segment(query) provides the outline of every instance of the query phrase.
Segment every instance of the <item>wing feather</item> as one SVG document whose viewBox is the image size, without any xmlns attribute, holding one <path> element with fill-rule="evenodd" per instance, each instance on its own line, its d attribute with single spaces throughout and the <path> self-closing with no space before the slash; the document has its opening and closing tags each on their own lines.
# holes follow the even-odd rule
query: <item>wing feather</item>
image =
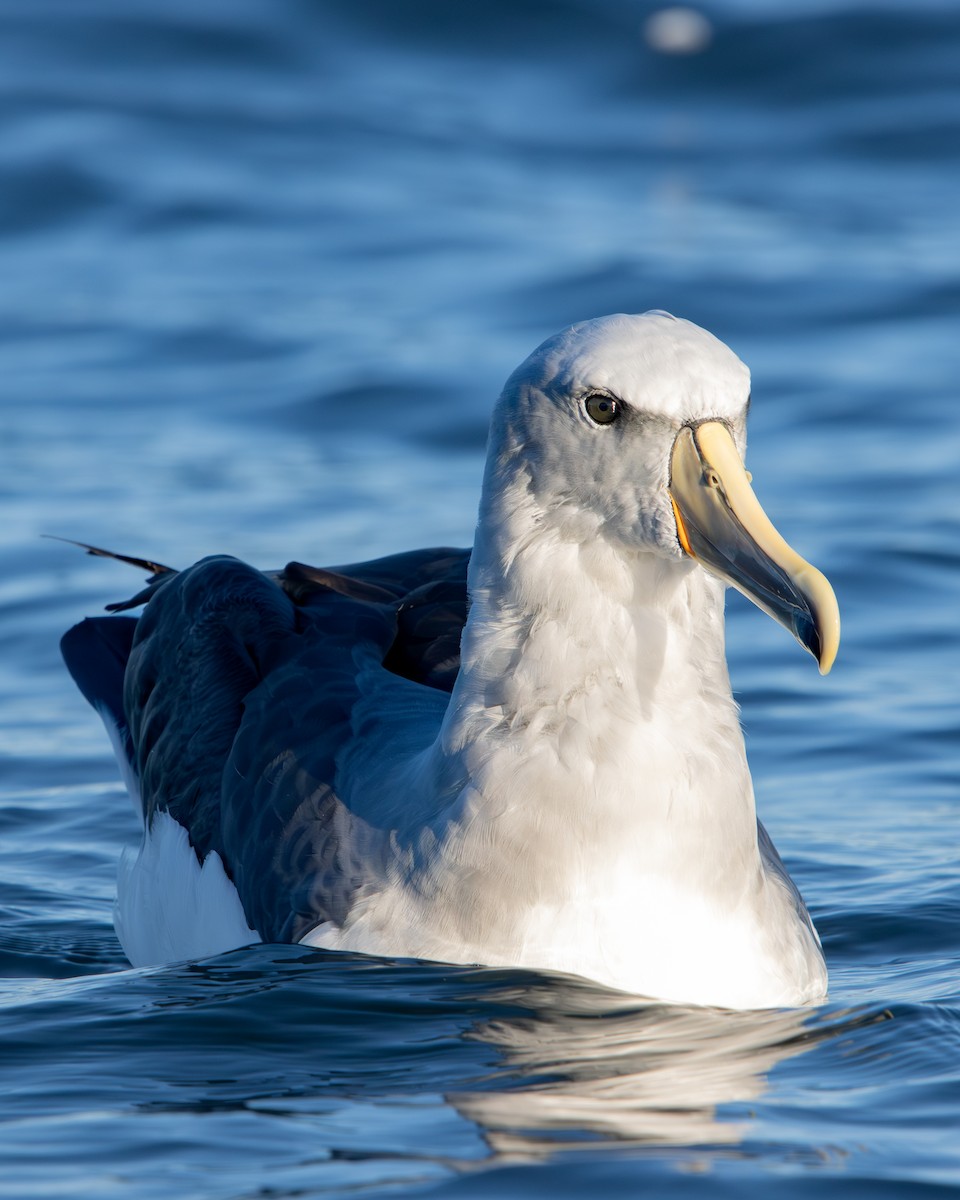
<svg viewBox="0 0 960 1200">
<path fill-rule="evenodd" d="M 130 757 L 139 776 L 146 822 L 164 811 L 185 828 L 199 860 L 216 851 L 236 886 L 249 924 L 266 940 L 297 940 L 318 923 L 342 923 L 357 898 L 376 883 L 391 830 L 402 813 L 380 779 L 398 761 L 434 738 L 459 667 L 459 643 L 467 608 L 466 575 L 469 551 L 444 549 L 412 552 L 344 567 L 318 568 L 295 563 L 268 575 L 229 557 L 209 558 L 179 573 L 165 568 L 141 594 L 146 605 L 142 618 L 110 617 L 84 622 L 64 638 L 64 657 L 88 700 L 122 719 Z"/>
</svg>

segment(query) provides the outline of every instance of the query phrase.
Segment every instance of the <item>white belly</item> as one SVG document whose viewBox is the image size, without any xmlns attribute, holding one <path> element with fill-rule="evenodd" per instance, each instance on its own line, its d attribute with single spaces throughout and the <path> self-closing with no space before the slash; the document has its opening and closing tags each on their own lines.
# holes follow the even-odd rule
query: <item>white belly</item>
<svg viewBox="0 0 960 1200">
<path fill-rule="evenodd" d="M 776 912 L 777 919 L 765 925 L 752 905 L 724 913 L 697 896 L 671 890 L 660 883 L 655 887 L 635 886 L 628 895 L 596 897 L 596 901 L 537 906 L 511 920 L 491 919 L 485 937 L 478 926 L 476 909 L 458 913 L 451 896 L 429 905 L 397 888 L 365 902 L 362 912 L 341 929 L 326 923 L 307 934 L 302 941 L 321 948 L 460 963 L 551 970 L 581 976 L 625 992 L 674 1002 L 740 1009 L 785 1007 L 822 1002 L 826 998 L 827 976 L 817 939 L 789 913 Z"/>
</svg>

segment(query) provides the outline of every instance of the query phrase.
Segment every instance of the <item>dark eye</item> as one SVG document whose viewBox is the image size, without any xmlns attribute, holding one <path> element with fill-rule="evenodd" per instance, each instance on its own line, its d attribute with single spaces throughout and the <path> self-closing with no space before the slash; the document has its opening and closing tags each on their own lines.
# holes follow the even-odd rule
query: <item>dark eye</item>
<svg viewBox="0 0 960 1200">
<path fill-rule="evenodd" d="M 619 402 L 614 398 L 604 393 L 590 393 L 585 399 L 585 408 L 588 415 L 595 423 L 603 425 L 612 423 L 619 415 Z"/>
</svg>

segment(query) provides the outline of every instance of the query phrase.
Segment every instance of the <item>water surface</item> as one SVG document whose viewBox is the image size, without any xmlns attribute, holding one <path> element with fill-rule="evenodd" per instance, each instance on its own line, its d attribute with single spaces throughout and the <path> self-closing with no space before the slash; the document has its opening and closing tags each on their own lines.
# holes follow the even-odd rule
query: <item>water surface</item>
<svg viewBox="0 0 960 1200">
<path fill-rule="evenodd" d="M 665 55 L 644 37 L 651 6 L 622 0 L 456 4 L 235 0 L 231 3 L 8 0 L 0 14 L 0 818 L 0 1197 L 156 1197 L 660 1195 L 919 1197 L 960 1193 L 960 840 L 958 499 L 960 14 L 952 3 L 719 0 L 705 10 L 710 38 L 695 54 Z M 40 539 L 42 532 L 79 538 L 180 565 L 222 550 L 268 568 L 293 558 L 331 563 L 417 545 L 471 540 L 488 410 L 508 372 L 542 339 L 573 319 L 663 307 L 703 323 L 754 368 L 750 464 L 760 496 L 785 535 L 835 582 L 845 622 L 841 657 L 827 680 L 773 623 L 731 596 L 728 645 L 762 816 L 813 910 L 831 968 L 831 1003 L 812 1013 L 724 1014 L 648 1005 L 577 980 L 257 947 L 198 964 L 130 971 L 111 932 L 115 860 L 137 829 L 100 728 L 62 670 L 56 640 L 71 622 L 134 590 L 138 575 Z"/>
</svg>

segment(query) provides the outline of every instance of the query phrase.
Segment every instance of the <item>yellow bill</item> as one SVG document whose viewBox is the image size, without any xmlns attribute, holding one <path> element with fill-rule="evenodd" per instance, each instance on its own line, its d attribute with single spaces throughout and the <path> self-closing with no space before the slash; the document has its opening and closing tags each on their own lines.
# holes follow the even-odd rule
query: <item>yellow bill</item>
<svg viewBox="0 0 960 1200">
<path fill-rule="evenodd" d="M 776 530 L 757 500 L 729 429 L 720 422 L 712 421 L 682 428 L 674 444 L 669 488 L 677 523 L 679 541 L 684 551 L 747 596 L 750 600 L 789 630 L 817 659 L 821 674 L 827 674 L 835 661 L 840 639 L 840 616 L 834 591 L 824 575 L 795 552 Z"/>
</svg>

